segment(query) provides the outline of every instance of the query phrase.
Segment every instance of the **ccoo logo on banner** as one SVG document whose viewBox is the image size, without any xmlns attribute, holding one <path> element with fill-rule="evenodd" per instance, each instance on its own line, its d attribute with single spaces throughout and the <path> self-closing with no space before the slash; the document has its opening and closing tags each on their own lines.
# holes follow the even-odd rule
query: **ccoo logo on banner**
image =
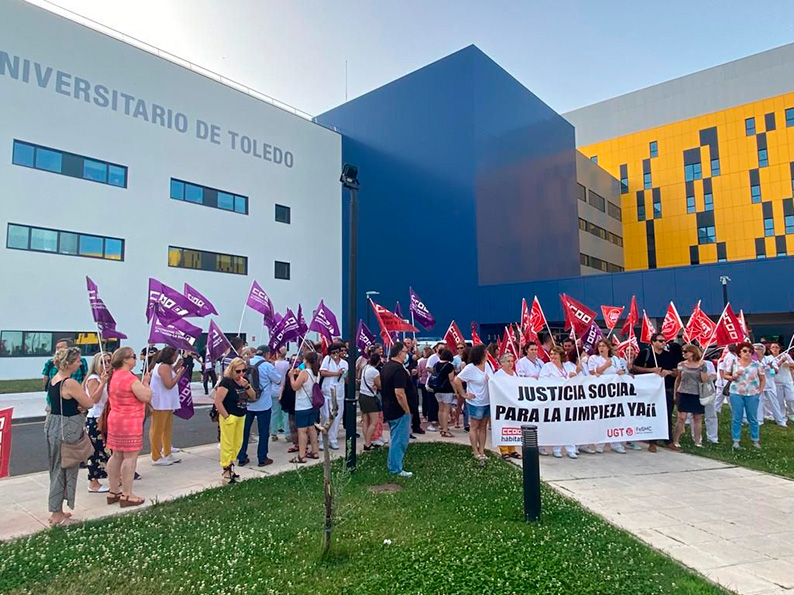
<svg viewBox="0 0 794 595">
<path fill-rule="evenodd" d="M 653 373 L 635 377 L 625 376 L 576 377 L 571 379 L 545 378 L 538 379 L 501 375 L 490 378 L 489 385 L 493 445 L 519 445 L 521 441 L 521 426 L 528 424 L 537 425 L 539 446 L 606 443 L 633 440 L 667 439 L 667 412 L 663 378 Z"/>
</svg>

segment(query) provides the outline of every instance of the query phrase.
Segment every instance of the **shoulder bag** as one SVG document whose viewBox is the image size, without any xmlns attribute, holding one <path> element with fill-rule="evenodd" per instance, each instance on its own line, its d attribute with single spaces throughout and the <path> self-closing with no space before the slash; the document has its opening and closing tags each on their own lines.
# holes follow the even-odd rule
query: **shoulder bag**
<svg viewBox="0 0 794 595">
<path fill-rule="evenodd" d="M 699 382 L 698 387 L 700 404 L 705 407 L 714 403 L 716 396 L 716 390 L 714 382 L 710 378 L 704 382 Z M 708 371 L 704 364 L 699 370 L 701 372 Z"/>
<path fill-rule="evenodd" d="M 62 380 L 59 389 L 59 395 L 61 410 L 61 467 L 66 469 L 75 467 L 87 461 L 94 451 L 93 445 L 85 429 L 82 430 L 81 436 L 75 443 L 68 443 L 64 440 L 63 411 L 63 404 L 62 389 L 64 380 Z"/>
<path fill-rule="evenodd" d="M 321 409 L 325 403 L 325 398 L 322 392 L 320 385 L 316 380 L 311 372 L 307 369 L 306 371 L 309 377 L 313 380 L 313 384 L 312 389 L 310 396 L 312 404 L 313 409 Z M 301 388 L 307 393 L 305 383 Z"/>
</svg>

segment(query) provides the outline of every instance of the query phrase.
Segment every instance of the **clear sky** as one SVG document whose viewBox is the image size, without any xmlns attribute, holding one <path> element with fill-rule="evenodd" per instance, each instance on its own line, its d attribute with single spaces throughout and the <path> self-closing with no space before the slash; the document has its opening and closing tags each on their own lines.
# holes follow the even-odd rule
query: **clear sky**
<svg viewBox="0 0 794 595">
<path fill-rule="evenodd" d="M 476 45 L 559 113 L 794 41 L 791 19 L 794 9 L 791 0 L 531 0 L 214 0 L 54 0 L 55 3 L 245 84 L 316 116 L 345 101 L 345 61 L 348 65 L 348 96 L 352 99 L 472 43 Z"/>
</svg>

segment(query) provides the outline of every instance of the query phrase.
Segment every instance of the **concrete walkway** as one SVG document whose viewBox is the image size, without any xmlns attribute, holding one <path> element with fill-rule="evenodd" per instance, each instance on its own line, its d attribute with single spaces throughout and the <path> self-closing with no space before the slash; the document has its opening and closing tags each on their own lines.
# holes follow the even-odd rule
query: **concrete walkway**
<svg viewBox="0 0 794 595">
<path fill-rule="evenodd" d="M 626 454 L 580 455 L 579 460 L 541 458 L 542 478 L 561 493 L 581 503 L 586 508 L 718 584 L 741 594 L 771 595 L 794 592 L 794 481 L 707 459 L 660 449 L 657 454 L 630 451 Z M 190 448 L 180 453 L 184 461 L 169 467 L 152 467 L 150 458 L 142 456 L 137 466 L 144 479 L 134 485 L 137 494 L 160 502 L 221 485 L 217 446 L 213 444 Z M 37 473 L 0 480 L 0 498 L 6 505 L 0 529 L 0 539 L 9 539 L 47 529 L 47 473 Z M 118 505 L 106 506 L 104 495 L 87 493 L 86 473 L 80 473 L 75 516 L 86 521 L 122 512 Z M 287 443 L 282 440 L 271 444 L 270 456 L 277 462 L 267 468 L 237 467 L 243 479 L 276 474 L 297 467 L 288 462 Z M 438 434 L 427 432 L 419 441 L 438 440 Z M 453 441 L 467 444 L 467 436 L 461 432 Z M 416 476 L 417 483 L 426 480 Z"/>
</svg>

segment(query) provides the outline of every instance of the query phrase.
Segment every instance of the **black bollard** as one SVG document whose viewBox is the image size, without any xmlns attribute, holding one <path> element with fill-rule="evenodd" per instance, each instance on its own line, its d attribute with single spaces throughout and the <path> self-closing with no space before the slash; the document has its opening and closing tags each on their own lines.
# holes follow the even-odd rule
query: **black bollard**
<svg viewBox="0 0 794 595">
<path fill-rule="evenodd" d="M 539 520 L 541 512 L 540 473 L 538 441 L 537 426 L 533 425 L 521 425 L 522 438 L 523 476 L 524 506 L 525 521 L 535 521 Z"/>
</svg>

